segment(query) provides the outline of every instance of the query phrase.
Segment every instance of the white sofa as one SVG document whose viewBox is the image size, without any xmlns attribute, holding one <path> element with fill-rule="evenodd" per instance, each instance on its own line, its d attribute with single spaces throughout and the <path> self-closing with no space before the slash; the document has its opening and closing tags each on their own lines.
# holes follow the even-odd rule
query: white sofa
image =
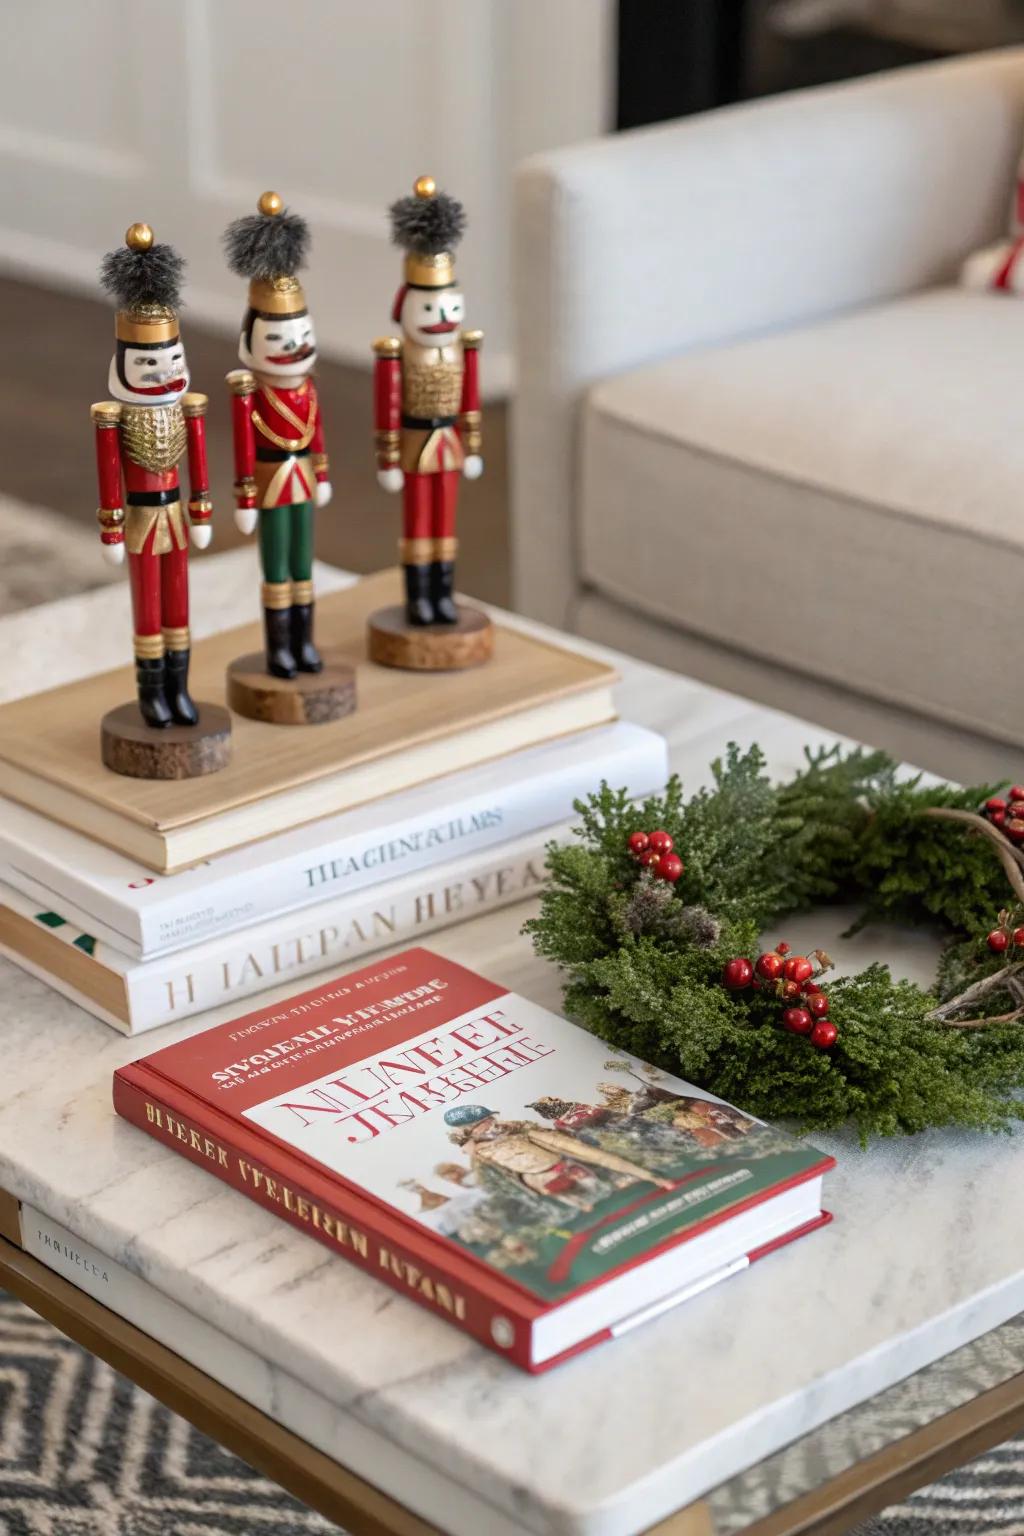
<svg viewBox="0 0 1024 1536">
<path fill-rule="evenodd" d="M 520 610 L 833 727 L 958 778 L 1021 776 L 1024 760 L 1024 298 L 970 293 L 955 286 L 962 257 L 1005 231 L 1024 130 L 1024 49 L 991 53 L 753 103 L 544 155 L 524 164 L 517 177 L 515 272 L 519 377 L 513 420 L 513 556 L 515 600 Z"/>
</svg>

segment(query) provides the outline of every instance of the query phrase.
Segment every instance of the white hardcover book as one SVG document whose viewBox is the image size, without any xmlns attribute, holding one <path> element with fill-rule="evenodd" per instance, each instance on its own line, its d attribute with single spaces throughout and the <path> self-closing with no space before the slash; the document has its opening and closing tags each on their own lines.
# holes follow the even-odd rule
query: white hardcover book
<svg viewBox="0 0 1024 1536">
<path fill-rule="evenodd" d="M 258 994 L 284 980 L 295 980 L 345 960 L 400 943 L 418 942 L 421 936 L 536 895 L 543 881 L 545 845 L 568 836 L 569 826 L 563 823 L 426 871 L 419 871 L 368 889 L 333 896 L 300 911 L 275 917 L 244 931 L 218 936 L 167 956 L 142 961 L 129 957 L 54 910 L 43 910 L 27 896 L 0 882 L 0 952 L 113 1027 L 132 1035 Z"/>
<path fill-rule="evenodd" d="M 668 771 L 666 742 L 654 732 L 626 723 L 615 723 L 549 742 L 240 848 L 178 873 L 158 875 L 120 854 L 13 802 L 0 799 L 0 878 L 98 938 L 139 960 L 163 955 L 321 901 L 333 892 L 347 894 L 514 839 L 572 817 L 574 801 L 594 789 L 601 778 L 638 796 L 662 788 Z"/>
</svg>

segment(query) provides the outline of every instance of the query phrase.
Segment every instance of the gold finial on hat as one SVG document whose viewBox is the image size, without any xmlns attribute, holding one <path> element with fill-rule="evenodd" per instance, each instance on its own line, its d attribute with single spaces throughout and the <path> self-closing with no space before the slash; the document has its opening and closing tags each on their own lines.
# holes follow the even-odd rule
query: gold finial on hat
<svg viewBox="0 0 1024 1536">
<path fill-rule="evenodd" d="M 418 177 L 413 186 L 414 195 L 423 199 L 432 199 L 436 194 L 436 183 L 433 177 L 426 175 Z"/>
<path fill-rule="evenodd" d="M 258 201 L 258 210 L 262 215 L 273 216 L 280 214 L 283 208 L 283 200 L 277 192 L 268 190 L 261 195 Z"/>
<path fill-rule="evenodd" d="M 127 230 L 125 236 L 125 244 L 129 249 L 137 251 L 148 251 L 154 243 L 154 236 L 151 227 L 142 222 L 134 222 Z"/>
</svg>

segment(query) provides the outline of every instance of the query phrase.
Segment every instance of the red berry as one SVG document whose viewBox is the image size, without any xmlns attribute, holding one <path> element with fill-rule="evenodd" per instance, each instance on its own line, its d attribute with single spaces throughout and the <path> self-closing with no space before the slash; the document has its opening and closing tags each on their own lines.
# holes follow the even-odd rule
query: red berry
<svg viewBox="0 0 1024 1536">
<path fill-rule="evenodd" d="M 1024 926 L 1018 926 L 1013 930 L 1012 939 L 1014 946 L 1019 947 L 1024 946 Z"/>
<path fill-rule="evenodd" d="M 829 1002 L 827 996 L 819 991 L 807 998 L 806 1007 L 815 1018 L 822 1018 L 827 1015 L 829 1008 Z"/>
<path fill-rule="evenodd" d="M 671 853 L 674 847 L 674 842 L 670 834 L 660 829 L 652 832 L 649 837 L 649 846 L 659 854 Z"/>
<path fill-rule="evenodd" d="M 787 1030 L 800 1034 L 806 1034 L 811 1033 L 813 1026 L 812 1016 L 805 1008 L 791 1007 L 784 1010 L 782 1017 L 782 1023 Z"/>
<path fill-rule="evenodd" d="M 1002 827 L 1005 825 L 1007 814 L 1005 810 L 998 810 L 991 813 L 990 818 L 991 822 L 998 827 Z"/>
<path fill-rule="evenodd" d="M 655 872 L 659 878 L 673 884 L 680 878 L 684 871 L 683 861 L 675 853 L 670 851 L 661 855 L 658 861 Z"/>
<path fill-rule="evenodd" d="M 1017 818 L 1024 817 L 1024 801 L 1016 800 L 1012 800 L 1008 807 L 1008 816 Z"/>
<path fill-rule="evenodd" d="M 636 831 L 629 835 L 628 843 L 631 853 L 636 857 L 646 851 L 649 846 L 649 841 L 648 834 L 643 831 Z"/>
<path fill-rule="evenodd" d="M 985 808 L 989 813 L 1006 810 L 1007 802 L 1003 799 L 999 797 L 991 797 L 986 801 Z"/>
<path fill-rule="evenodd" d="M 1008 792 L 1008 799 L 1011 801 L 1024 800 L 1024 786 L 1018 785 L 1012 785 Z"/>
<path fill-rule="evenodd" d="M 783 961 L 777 954 L 769 952 L 763 954 L 758 958 L 755 968 L 759 976 L 765 980 L 774 980 L 780 975 L 783 965 Z"/>
<path fill-rule="evenodd" d="M 744 957 L 737 957 L 730 960 L 723 969 L 722 980 L 725 987 L 731 990 L 738 990 L 743 989 L 750 985 L 753 979 L 754 970 L 750 961 Z"/>
<path fill-rule="evenodd" d="M 1009 937 L 1005 931 L 1001 929 L 996 929 L 989 933 L 987 937 L 988 948 L 995 953 L 1002 953 L 1009 947 Z"/>
<path fill-rule="evenodd" d="M 834 1024 L 829 1019 L 820 1019 L 813 1027 L 810 1038 L 812 1045 L 820 1049 L 828 1049 L 833 1045 L 837 1037 L 838 1032 Z"/>
<path fill-rule="evenodd" d="M 776 947 L 776 952 L 781 955 L 785 955 L 790 952 L 791 946 L 785 942 L 779 942 Z"/>
<path fill-rule="evenodd" d="M 659 861 L 659 855 L 652 849 L 648 848 L 638 856 L 638 861 L 641 866 L 647 868 L 655 869 Z"/>
<path fill-rule="evenodd" d="M 819 993 L 822 991 L 820 984 L 812 980 L 807 980 L 802 985 L 801 989 L 805 996 L 811 996 Z"/>
<path fill-rule="evenodd" d="M 1024 818 L 1017 817 L 1007 818 L 1004 829 L 1013 842 L 1018 842 L 1024 841 Z"/>
<path fill-rule="evenodd" d="M 792 956 L 785 961 L 785 977 L 798 983 L 802 983 L 811 977 L 813 972 L 813 965 L 805 956 Z"/>
<path fill-rule="evenodd" d="M 792 981 L 785 981 L 782 986 L 782 997 L 787 1000 L 794 999 L 800 995 L 800 988 L 798 984 Z"/>
</svg>

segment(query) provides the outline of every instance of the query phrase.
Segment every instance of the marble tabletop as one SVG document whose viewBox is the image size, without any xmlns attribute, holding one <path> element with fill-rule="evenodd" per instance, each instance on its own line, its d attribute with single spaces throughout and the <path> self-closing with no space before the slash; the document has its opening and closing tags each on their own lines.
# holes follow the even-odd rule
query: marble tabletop
<svg viewBox="0 0 1024 1536">
<path fill-rule="evenodd" d="M 4 1061 L 0 1108 L 0 1184 L 130 1270 L 153 1296 L 150 1329 L 275 1416 L 448 1531 L 629 1536 L 1024 1309 L 1024 1139 L 942 1132 L 861 1150 L 850 1136 L 817 1139 L 839 1161 L 825 1188 L 833 1225 L 638 1331 L 537 1378 L 526 1376 L 114 1117 L 109 1086 L 113 1068 L 154 1048 L 152 1036 L 129 1042 L 13 966 L 0 962 Z M 708 779 L 708 763 L 729 741 L 762 743 L 774 773 L 792 772 L 805 746 L 832 739 L 810 725 L 619 656 L 621 713 L 668 735 L 675 765 L 691 790 Z M 126 591 L 120 586 L 0 620 L 6 698 L 119 662 L 128 628 Z M 529 906 L 495 913 L 436 936 L 431 946 L 550 1006 L 559 1006 L 559 979 L 518 932 Z M 194 603 L 211 628 L 255 617 L 256 577 L 251 549 L 195 562 Z M 818 919 L 786 924 L 791 943 L 823 942 L 847 968 L 884 953 L 902 974 L 925 976 L 935 960 L 923 936 L 862 933 L 853 943 L 836 942 Z M 161 1031 L 161 1044 L 185 1037 L 230 1014 L 226 1009 Z"/>
</svg>

